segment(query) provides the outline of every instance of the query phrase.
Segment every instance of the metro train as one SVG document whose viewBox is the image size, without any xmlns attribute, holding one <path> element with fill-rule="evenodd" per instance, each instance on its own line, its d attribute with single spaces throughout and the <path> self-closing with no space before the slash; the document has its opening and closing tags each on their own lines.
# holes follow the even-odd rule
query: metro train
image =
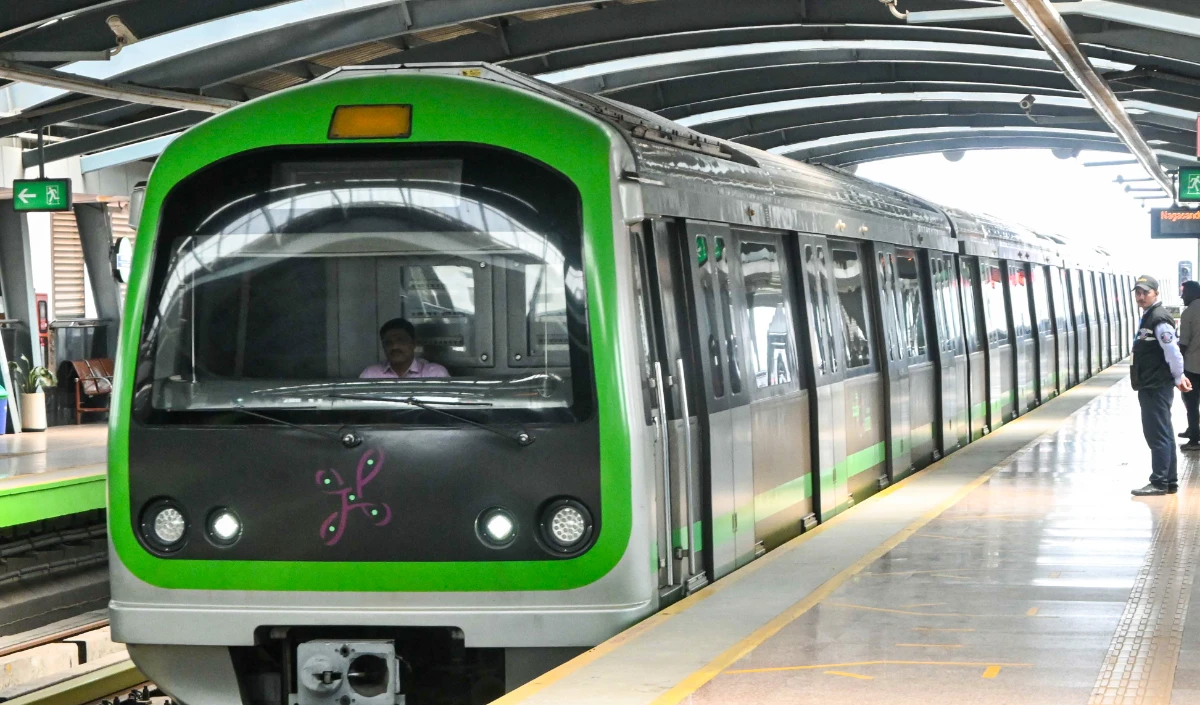
<svg viewBox="0 0 1200 705">
<path fill-rule="evenodd" d="M 146 188 L 123 324 L 110 428 L 111 625 L 145 675 L 182 703 L 265 705 L 485 702 L 727 574 L 1033 408 L 1128 355 L 1136 319 L 1129 273 L 1103 251 L 931 203 L 846 173 L 710 138 L 643 111 L 482 64 L 347 68 L 236 107 L 183 133 L 159 157 Z M 398 317 L 411 322 L 420 359 L 443 366 L 449 376 L 359 376 L 382 358 L 379 329 Z"/>
</svg>

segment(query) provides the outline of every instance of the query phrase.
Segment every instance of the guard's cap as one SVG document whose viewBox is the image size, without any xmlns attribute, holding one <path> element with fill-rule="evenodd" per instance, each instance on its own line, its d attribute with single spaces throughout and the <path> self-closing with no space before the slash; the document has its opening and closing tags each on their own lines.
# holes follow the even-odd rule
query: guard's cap
<svg viewBox="0 0 1200 705">
<path fill-rule="evenodd" d="M 1144 291 L 1159 291 L 1159 284 L 1156 279 L 1147 275 L 1141 275 L 1136 280 L 1133 290 L 1141 289 Z"/>
</svg>

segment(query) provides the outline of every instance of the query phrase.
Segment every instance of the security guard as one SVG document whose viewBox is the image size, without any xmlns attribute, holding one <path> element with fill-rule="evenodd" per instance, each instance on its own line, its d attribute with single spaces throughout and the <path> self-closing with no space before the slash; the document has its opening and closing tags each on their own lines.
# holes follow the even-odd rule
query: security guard
<svg viewBox="0 0 1200 705">
<path fill-rule="evenodd" d="M 1136 497 L 1177 493 L 1177 457 L 1171 421 L 1171 408 L 1174 397 L 1174 387 L 1188 393 L 1193 388 L 1184 374 L 1183 358 L 1178 346 L 1174 320 L 1164 309 L 1158 299 L 1159 284 L 1155 278 L 1140 275 L 1136 280 L 1133 292 L 1137 303 L 1144 313 L 1139 324 L 1132 351 L 1131 384 L 1138 393 L 1144 436 L 1150 448 L 1152 470 L 1149 484 L 1132 492 Z"/>
</svg>

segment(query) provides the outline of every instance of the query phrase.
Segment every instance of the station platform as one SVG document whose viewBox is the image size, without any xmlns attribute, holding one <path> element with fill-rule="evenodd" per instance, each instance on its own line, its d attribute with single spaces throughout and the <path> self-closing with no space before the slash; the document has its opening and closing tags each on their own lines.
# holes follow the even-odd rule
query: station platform
<svg viewBox="0 0 1200 705">
<path fill-rule="evenodd" d="M 1200 456 L 1181 454 L 1179 495 L 1136 499 L 1128 492 L 1147 483 L 1150 456 L 1141 435 L 1137 398 L 1127 382 L 1128 365 L 1118 365 L 712 585 L 496 701 L 502 705 L 809 703 L 829 702 L 954 703 L 1200 703 L 1200 597 L 1193 617 L 1187 607 L 1200 586 L 1195 580 L 1197 542 L 1200 537 Z M 1184 427 L 1182 404 L 1176 404 L 1178 431 Z"/>
<path fill-rule="evenodd" d="M 74 426 L 53 427 L 42 433 L 29 432 L 18 434 L 0 435 L 0 528 L 101 508 L 105 507 L 107 424 L 86 424 Z"/>
</svg>

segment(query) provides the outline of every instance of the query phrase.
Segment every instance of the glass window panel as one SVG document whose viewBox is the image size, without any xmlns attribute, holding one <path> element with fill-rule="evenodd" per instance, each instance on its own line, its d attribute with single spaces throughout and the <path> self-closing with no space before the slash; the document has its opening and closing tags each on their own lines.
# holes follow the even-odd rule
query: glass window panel
<svg viewBox="0 0 1200 705">
<path fill-rule="evenodd" d="M 716 237 L 715 258 L 717 262 L 717 275 L 725 336 L 724 350 L 726 357 L 730 390 L 731 394 L 737 395 L 742 392 L 740 361 L 741 354 L 734 322 L 736 320 L 730 288 L 729 263 L 725 255 L 726 247 L 725 238 Z"/>
<path fill-rule="evenodd" d="M 833 249 L 834 277 L 841 316 L 843 336 L 843 347 L 849 369 L 865 367 L 871 364 L 869 329 L 863 286 L 863 273 L 857 248 L 853 250 Z"/>
<path fill-rule="evenodd" d="M 700 285 L 709 328 L 709 334 L 705 345 L 710 371 L 713 394 L 716 399 L 725 396 L 725 383 L 722 362 L 721 344 L 718 338 L 718 313 L 712 273 L 712 260 L 705 254 L 704 261 L 699 268 Z M 708 252 L 707 237 L 703 236 L 697 238 L 698 248 Z"/>
<path fill-rule="evenodd" d="M 827 314 L 827 310 L 823 305 L 824 300 L 819 291 L 821 281 L 820 270 L 820 265 L 817 259 L 816 250 L 812 245 L 806 245 L 805 250 L 805 265 L 814 342 L 816 361 L 816 368 L 822 375 L 832 371 L 829 361 L 832 350 L 827 341 L 830 335 Z"/>
<path fill-rule="evenodd" d="M 782 274 L 776 247 L 769 244 L 750 242 L 741 242 L 741 267 L 749 317 L 750 340 L 750 355 L 754 366 L 755 386 L 759 389 L 792 382 L 795 378 L 796 362 L 794 358 L 790 321 L 788 320 Z"/>
<path fill-rule="evenodd" d="M 963 314 L 964 331 L 968 352 L 973 352 L 983 348 L 982 342 L 979 338 L 976 316 L 975 301 L 975 279 L 972 269 L 972 263 L 964 259 L 960 261 L 959 274 L 959 281 Z"/>
<path fill-rule="evenodd" d="M 488 405 L 477 417 L 505 417 L 503 409 L 583 410 L 593 388 L 585 319 L 578 190 L 563 176 L 531 161 L 486 148 L 466 146 L 340 145 L 335 151 L 324 147 L 280 148 L 234 157 L 206 168 L 177 185 L 165 200 L 144 329 L 139 374 L 152 388 L 139 409 L 194 410 L 224 409 L 234 405 L 326 412 L 336 409 L 398 409 L 383 402 L 329 397 L 351 391 L 466 397 Z M 380 325 L 394 318 L 405 318 L 414 328 L 403 353 L 381 347 Z M 525 358 L 519 370 L 498 359 L 502 345 L 517 346 Z M 512 322 L 524 321 L 525 341 L 502 334 Z M 570 417 L 551 412 L 543 419 Z"/>
<path fill-rule="evenodd" d="M 896 250 L 896 275 L 900 309 L 901 333 L 904 337 L 908 357 L 923 357 L 927 351 L 919 273 L 915 253 L 909 250 Z"/>
</svg>

